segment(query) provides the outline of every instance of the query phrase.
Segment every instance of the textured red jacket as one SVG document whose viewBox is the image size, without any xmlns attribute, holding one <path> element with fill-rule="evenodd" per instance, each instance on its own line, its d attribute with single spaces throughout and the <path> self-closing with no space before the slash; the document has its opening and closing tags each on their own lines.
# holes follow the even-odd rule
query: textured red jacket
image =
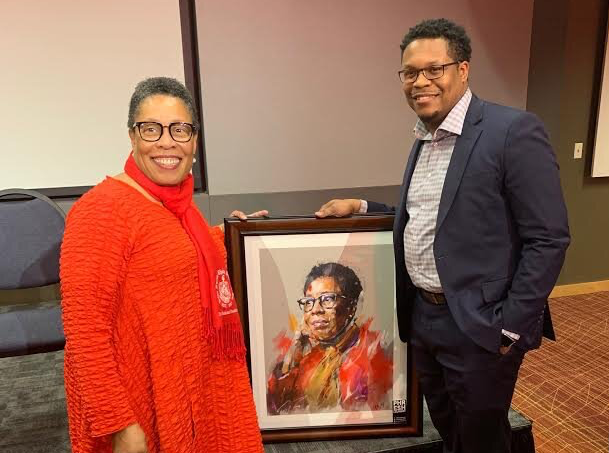
<svg viewBox="0 0 609 453">
<path fill-rule="evenodd" d="M 209 344 L 202 337 L 202 322 L 195 249 L 177 218 L 163 207 L 150 201 L 133 188 L 109 177 L 86 194 L 73 206 L 68 216 L 61 256 L 61 282 L 64 329 L 66 337 L 65 358 L 65 382 L 73 453 L 111 453 L 110 434 L 138 422 L 146 433 L 149 453 L 263 452 L 246 365 L 240 363 L 212 361 Z M 224 251 L 222 231 L 215 227 L 212 232 L 220 249 Z"/>
</svg>

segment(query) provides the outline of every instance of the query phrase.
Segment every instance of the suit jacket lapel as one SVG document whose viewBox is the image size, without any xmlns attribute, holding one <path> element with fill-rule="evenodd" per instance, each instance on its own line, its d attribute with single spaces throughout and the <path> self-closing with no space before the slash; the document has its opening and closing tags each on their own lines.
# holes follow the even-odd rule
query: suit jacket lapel
<svg viewBox="0 0 609 453">
<path fill-rule="evenodd" d="M 396 216 L 399 220 L 405 217 L 406 211 L 406 203 L 408 191 L 409 187 L 419 154 L 422 147 L 423 142 L 419 140 L 415 140 L 410 153 L 407 165 L 405 171 L 403 182 L 401 189 L 400 200 L 397 211 Z"/>
<path fill-rule="evenodd" d="M 439 230 L 452 204 L 467 165 L 469 158 L 482 129 L 478 124 L 482 118 L 482 102 L 477 97 L 473 96 L 470 103 L 463 127 L 462 134 L 457 138 L 445 179 L 440 201 L 436 226 L 436 235 Z"/>
</svg>

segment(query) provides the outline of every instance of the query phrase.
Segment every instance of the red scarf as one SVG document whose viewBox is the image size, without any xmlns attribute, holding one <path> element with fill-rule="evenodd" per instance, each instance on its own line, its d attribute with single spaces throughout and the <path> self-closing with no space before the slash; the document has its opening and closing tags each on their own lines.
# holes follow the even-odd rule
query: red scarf
<svg viewBox="0 0 609 453">
<path fill-rule="evenodd" d="M 140 170 L 131 153 L 124 168 L 126 174 L 132 178 L 151 195 L 161 201 L 163 205 L 177 217 L 190 238 L 197 252 L 197 260 L 199 287 L 203 309 L 203 336 L 211 342 L 214 358 L 219 359 L 227 358 L 244 362 L 245 349 L 241 324 L 225 261 L 214 243 L 207 223 L 192 200 L 194 181 L 191 173 L 177 186 L 160 186 L 153 182 Z"/>
</svg>

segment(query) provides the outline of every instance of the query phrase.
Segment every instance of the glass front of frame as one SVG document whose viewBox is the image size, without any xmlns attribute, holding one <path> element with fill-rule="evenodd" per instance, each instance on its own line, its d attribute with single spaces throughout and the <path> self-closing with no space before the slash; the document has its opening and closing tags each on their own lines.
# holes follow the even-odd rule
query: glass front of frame
<svg viewBox="0 0 609 453">
<path fill-rule="evenodd" d="M 406 402 L 408 397 L 406 345 L 399 340 L 395 304 L 395 282 L 392 237 L 391 231 L 343 233 L 255 235 L 243 237 L 250 357 L 253 392 L 262 430 L 406 423 Z M 297 300 L 308 300 L 310 308 L 307 312 Z"/>
</svg>

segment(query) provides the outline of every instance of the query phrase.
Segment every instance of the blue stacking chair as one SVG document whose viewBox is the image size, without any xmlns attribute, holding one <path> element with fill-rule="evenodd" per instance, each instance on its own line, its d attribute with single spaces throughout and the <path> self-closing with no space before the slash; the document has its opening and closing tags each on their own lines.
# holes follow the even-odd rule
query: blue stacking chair
<svg viewBox="0 0 609 453">
<path fill-rule="evenodd" d="M 65 214 L 54 202 L 47 197 L 35 191 L 20 189 L 0 190 L 0 290 L 11 290 L 40 287 L 59 283 L 59 253 L 65 225 Z M 61 350 L 65 343 L 61 319 L 61 310 L 59 306 L 47 306 L 43 303 L 37 306 L 25 305 L 0 313 L 0 358 Z"/>
</svg>

